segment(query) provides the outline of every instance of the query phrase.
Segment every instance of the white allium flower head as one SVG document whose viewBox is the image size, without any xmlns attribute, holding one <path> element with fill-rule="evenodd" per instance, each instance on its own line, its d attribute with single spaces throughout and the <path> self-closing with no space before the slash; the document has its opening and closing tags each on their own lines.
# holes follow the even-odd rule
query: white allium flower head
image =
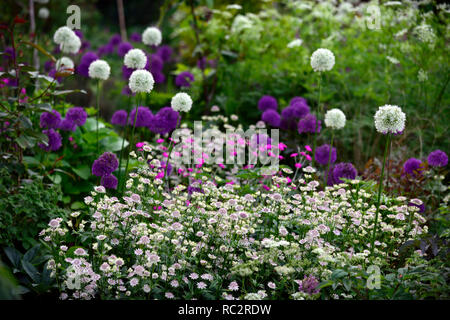
<svg viewBox="0 0 450 320">
<path fill-rule="evenodd" d="M 152 91 L 154 84 L 154 79 L 152 75 L 149 71 L 145 70 L 135 70 L 131 75 L 129 79 L 129 87 L 133 93 L 137 93 L 142 92 L 150 93 Z"/>
<path fill-rule="evenodd" d="M 346 117 L 345 115 L 340 109 L 334 108 L 335 109 L 331 109 L 326 112 L 324 121 L 326 126 L 333 129 L 342 129 L 345 125 L 346 121 Z"/>
<path fill-rule="evenodd" d="M 89 73 L 89 77 L 93 79 L 107 80 L 109 78 L 110 74 L 110 68 L 109 64 L 105 61 L 100 59 L 92 62 L 89 66 L 88 73 Z"/>
<path fill-rule="evenodd" d="M 74 67 L 74 63 L 71 58 L 66 57 L 62 57 L 56 61 L 56 70 L 73 69 Z"/>
<path fill-rule="evenodd" d="M 171 105 L 172 109 L 176 111 L 183 112 L 187 112 L 191 109 L 192 105 L 193 102 L 191 98 L 187 93 L 181 92 L 177 93 L 173 98 L 172 96 Z"/>
<path fill-rule="evenodd" d="M 124 63 L 128 68 L 135 69 L 141 69 L 145 68 L 147 61 L 147 57 L 144 52 L 140 49 L 131 49 L 125 54 L 124 59 Z"/>
<path fill-rule="evenodd" d="M 312 54 L 311 59 L 311 66 L 315 72 L 317 72 L 330 71 L 333 67 L 335 63 L 335 57 L 334 55 L 329 49 L 319 48 Z"/>
<path fill-rule="evenodd" d="M 68 39 L 60 44 L 60 48 L 63 53 L 68 53 L 77 54 L 81 47 L 81 41 L 78 36 L 74 33 L 73 32 L 73 36 Z"/>
<path fill-rule="evenodd" d="M 158 28 L 154 27 L 149 27 L 144 30 L 144 31 L 142 35 L 142 40 L 144 44 L 157 46 L 161 44 L 162 38 L 161 32 Z"/>
<path fill-rule="evenodd" d="M 384 105 L 379 108 L 374 117 L 375 121 L 375 126 L 377 131 L 384 134 L 391 133 L 395 134 L 399 133 L 403 131 L 405 127 L 406 115 L 402 111 L 400 107 L 393 105 Z"/>
<path fill-rule="evenodd" d="M 48 9 L 44 7 L 43 7 L 39 9 L 38 13 L 38 17 L 42 19 L 46 19 L 48 18 L 50 13 Z"/>
<path fill-rule="evenodd" d="M 65 26 L 58 28 L 54 34 L 53 39 L 56 44 L 60 44 L 66 42 L 71 38 L 76 35 L 73 31 L 73 30 L 66 26 Z"/>
<path fill-rule="evenodd" d="M 302 39 L 296 39 L 294 40 L 293 40 L 287 44 L 288 49 L 289 48 L 300 47 L 302 45 L 303 41 Z"/>
</svg>

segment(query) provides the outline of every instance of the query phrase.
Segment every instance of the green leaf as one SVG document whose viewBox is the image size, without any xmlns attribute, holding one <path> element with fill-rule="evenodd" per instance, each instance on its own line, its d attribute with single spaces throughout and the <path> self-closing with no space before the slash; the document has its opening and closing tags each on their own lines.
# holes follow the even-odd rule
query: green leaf
<svg viewBox="0 0 450 320">
<path fill-rule="evenodd" d="M 332 281 L 333 280 L 341 278 L 348 275 L 349 274 L 345 271 L 341 269 L 338 269 L 334 270 L 331 276 Z"/>
<path fill-rule="evenodd" d="M 52 92 L 51 94 L 55 96 L 63 95 L 73 93 L 81 93 L 86 94 L 88 93 L 84 90 L 80 90 L 76 89 L 78 90 L 57 90 Z"/>
<path fill-rule="evenodd" d="M 85 205 L 84 203 L 77 201 L 73 203 L 72 202 L 71 209 L 73 210 L 77 210 L 84 207 Z"/>
<path fill-rule="evenodd" d="M 53 175 L 49 175 L 48 178 L 55 184 L 60 184 L 62 180 L 61 175 L 57 174 Z"/>
<path fill-rule="evenodd" d="M 89 166 L 85 165 L 83 165 L 83 166 L 71 169 L 80 177 L 85 180 L 89 179 L 90 175 L 91 175 L 91 171 Z"/>
<path fill-rule="evenodd" d="M 40 162 L 34 157 L 28 156 L 24 156 L 23 159 L 24 163 L 32 166 L 36 166 L 40 165 Z"/>
<path fill-rule="evenodd" d="M 122 141 L 125 140 L 124 143 L 124 148 L 126 148 L 129 144 L 129 142 L 121 137 L 115 136 L 108 136 L 101 141 L 101 143 L 105 148 L 107 150 L 113 152 L 120 151 L 122 147 Z"/>
<path fill-rule="evenodd" d="M 23 268 L 28 275 L 33 281 L 35 283 L 39 283 L 40 279 L 40 276 L 38 271 L 30 262 L 26 260 L 22 260 L 21 263 Z"/>
<path fill-rule="evenodd" d="M 10 247 L 8 247 L 4 249 L 4 251 L 10 261 L 15 268 L 19 268 L 20 264 L 20 261 L 22 257 L 22 255 L 19 251 L 14 248 Z"/>
<path fill-rule="evenodd" d="M 87 119 L 86 122 L 83 127 L 87 130 L 85 131 L 95 131 L 96 129 L 96 119 L 93 117 L 91 117 Z M 104 128 L 105 126 L 100 120 L 98 124 L 99 129 Z"/>
<path fill-rule="evenodd" d="M 35 142 L 33 138 L 31 137 L 22 135 L 22 136 L 17 137 L 15 140 L 18 145 L 23 149 L 31 148 L 34 146 Z"/>
<path fill-rule="evenodd" d="M 32 262 L 32 260 L 36 257 L 39 252 L 40 248 L 40 244 L 38 244 L 30 249 L 24 254 L 23 259 L 24 260 L 29 261 L 27 262 Z"/>
</svg>

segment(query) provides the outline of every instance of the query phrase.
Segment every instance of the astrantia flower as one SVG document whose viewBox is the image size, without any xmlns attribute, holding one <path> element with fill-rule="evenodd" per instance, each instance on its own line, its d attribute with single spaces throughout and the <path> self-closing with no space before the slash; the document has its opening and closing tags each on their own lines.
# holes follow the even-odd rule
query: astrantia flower
<svg viewBox="0 0 450 320">
<path fill-rule="evenodd" d="M 150 93 L 152 90 L 155 82 L 153 77 L 151 73 L 149 71 L 145 70 L 135 70 L 131 75 L 129 79 L 129 87 L 133 93 L 143 92 Z"/>
<path fill-rule="evenodd" d="M 308 114 L 302 119 L 298 122 L 298 131 L 300 134 L 303 133 L 314 133 L 316 130 L 316 123 L 317 121 L 317 132 L 320 133 L 321 127 L 321 122 L 320 120 L 316 120 L 316 116 L 312 114 Z"/>
<path fill-rule="evenodd" d="M 43 128 L 53 128 L 55 129 L 59 127 L 61 120 L 61 116 L 59 112 L 55 110 L 50 111 L 52 112 L 43 112 L 40 117 L 40 127 Z"/>
<path fill-rule="evenodd" d="M 118 168 L 119 163 L 117 157 L 114 153 L 108 152 L 104 152 L 99 158 L 95 160 L 92 166 L 92 174 L 96 176 L 101 177 L 108 175 L 109 175 Z"/>
<path fill-rule="evenodd" d="M 324 121 L 326 126 L 333 129 L 340 129 L 344 127 L 345 125 L 346 119 L 345 114 L 339 109 L 335 108 L 326 112 Z"/>
<path fill-rule="evenodd" d="M 194 75 L 191 73 L 187 71 L 184 71 L 177 75 L 175 79 L 175 84 L 179 87 L 190 87 L 192 82 L 194 81 Z"/>
<path fill-rule="evenodd" d="M 127 116 L 127 112 L 124 110 L 117 110 L 113 115 L 111 119 L 111 124 L 122 126 L 125 126 L 126 124 Z"/>
<path fill-rule="evenodd" d="M 319 164 L 326 165 L 328 164 L 330 155 L 330 145 L 326 144 L 323 145 L 318 147 L 317 146 L 315 153 L 315 159 Z M 331 162 L 329 163 L 333 163 L 337 160 L 337 155 L 336 148 L 333 147 L 331 153 Z"/>
<path fill-rule="evenodd" d="M 277 111 L 270 109 L 268 110 L 266 110 L 262 115 L 261 120 L 270 125 L 273 127 L 279 127 L 280 125 L 280 116 Z"/>
<path fill-rule="evenodd" d="M 60 134 L 56 131 L 52 129 L 48 129 L 50 130 L 43 130 L 43 134 L 47 135 L 48 139 L 47 146 L 43 144 L 39 143 L 38 146 L 42 149 L 48 152 L 51 151 L 55 151 L 59 149 L 61 147 L 62 143 L 62 139 Z"/>
<path fill-rule="evenodd" d="M 356 178 L 357 174 L 357 170 L 356 169 L 353 165 L 352 163 L 339 163 L 334 166 L 332 173 L 332 179 L 334 184 L 339 184 L 345 182 L 340 178 L 350 179 L 352 180 Z"/>
<path fill-rule="evenodd" d="M 119 57 L 124 57 L 127 53 L 133 49 L 133 46 L 128 42 L 121 42 L 118 47 L 117 50 L 117 54 L 118 52 Z"/>
<path fill-rule="evenodd" d="M 89 77 L 89 67 L 92 62 L 99 59 L 99 58 L 95 52 L 86 52 L 82 57 L 79 64 L 77 68 L 77 72 L 85 77 Z"/>
<path fill-rule="evenodd" d="M 161 43 L 162 39 L 161 31 L 158 28 L 154 27 L 150 27 L 146 28 L 142 35 L 142 42 L 147 45 L 156 46 L 157 46 Z"/>
<path fill-rule="evenodd" d="M 85 124 L 87 118 L 87 114 L 83 107 L 73 107 L 69 109 L 68 110 L 66 114 L 66 119 L 67 119 L 73 122 L 78 126 L 81 126 Z"/>
<path fill-rule="evenodd" d="M 430 166 L 437 167 L 445 167 L 448 163 L 448 157 L 446 153 L 438 149 L 434 151 L 429 154 L 427 159 Z"/>
<path fill-rule="evenodd" d="M 71 58 L 66 57 L 62 57 L 56 61 L 56 65 L 54 66 L 57 68 L 55 69 L 59 71 L 67 69 L 73 69 L 74 67 L 74 63 Z"/>
<path fill-rule="evenodd" d="M 410 175 L 416 177 L 414 176 L 420 175 L 421 160 L 420 160 L 416 158 L 409 158 L 404 164 L 403 168 L 405 172 L 406 173 Z"/>
<path fill-rule="evenodd" d="M 110 74 L 110 67 L 108 63 L 106 61 L 102 60 L 96 60 L 91 63 L 88 70 L 89 70 L 89 77 L 93 79 L 107 80 L 109 78 Z"/>
<path fill-rule="evenodd" d="M 146 66 L 147 62 L 147 57 L 145 53 L 140 49 L 131 49 L 125 54 L 124 61 L 125 66 L 132 69 L 142 69 Z"/>
<path fill-rule="evenodd" d="M 276 99 L 274 97 L 267 95 L 263 95 L 258 102 L 258 109 L 263 112 L 269 109 L 276 110 L 277 110 L 278 106 Z"/>
<path fill-rule="evenodd" d="M 384 105 L 379 108 L 374 117 L 375 121 L 375 126 L 378 132 L 385 134 L 390 133 L 396 134 L 402 132 L 405 127 L 406 116 L 398 106 L 392 105 Z"/>
<path fill-rule="evenodd" d="M 150 122 L 152 121 L 153 115 L 149 108 L 148 107 L 140 106 L 138 109 L 137 118 L 136 115 L 136 108 L 135 108 L 130 112 L 129 119 L 129 124 L 133 126 L 135 119 L 136 116 L 136 121 L 135 126 L 138 127 L 145 127 L 149 126 Z"/>
<path fill-rule="evenodd" d="M 178 93 L 173 97 L 172 96 L 171 105 L 172 109 L 179 112 L 187 112 L 191 109 L 192 105 L 193 102 L 191 98 L 187 93 L 182 92 Z"/>
<path fill-rule="evenodd" d="M 179 113 L 175 111 L 169 107 L 165 107 L 160 109 L 156 115 L 152 118 L 148 127 L 153 132 L 159 134 L 165 134 L 175 129 L 176 128 L 179 116 Z"/>
<path fill-rule="evenodd" d="M 335 57 L 334 55 L 330 50 L 321 48 L 319 49 L 318 49 L 312 54 L 311 59 L 311 66 L 315 72 L 317 72 L 330 71 L 333 67 L 335 63 Z"/>
<path fill-rule="evenodd" d="M 118 181 L 116 177 L 114 175 L 110 174 L 109 175 L 103 176 L 101 179 L 101 185 L 105 187 L 106 188 L 112 189 L 116 189 L 117 187 Z"/>
</svg>

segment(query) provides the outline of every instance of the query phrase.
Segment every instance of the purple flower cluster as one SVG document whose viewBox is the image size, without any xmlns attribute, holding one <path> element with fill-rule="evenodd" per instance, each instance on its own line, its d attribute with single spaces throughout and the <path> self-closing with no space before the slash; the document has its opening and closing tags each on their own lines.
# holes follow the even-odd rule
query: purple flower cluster
<svg viewBox="0 0 450 320">
<path fill-rule="evenodd" d="M 430 166 L 437 167 L 445 167 L 448 163 L 448 157 L 446 153 L 441 150 L 437 149 L 429 154 L 427 159 Z"/>
<path fill-rule="evenodd" d="M 176 86 L 181 87 L 190 87 L 192 82 L 194 81 L 194 75 L 191 73 L 187 71 L 184 71 L 177 75 L 175 81 Z"/>
<path fill-rule="evenodd" d="M 343 163 L 339 163 L 334 166 L 328 181 L 329 184 L 337 184 L 345 182 L 341 179 L 343 178 L 352 180 L 356 178 L 357 174 L 357 170 L 356 169 L 353 165 L 352 163 L 345 163 L 341 162 Z"/>
<path fill-rule="evenodd" d="M 110 175 L 102 176 L 101 181 L 101 185 L 105 187 L 106 188 L 112 189 L 116 189 L 118 184 L 118 179 L 112 174 L 108 174 Z"/>
<path fill-rule="evenodd" d="M 321 129 L 321 122 L 319 119 L 317 122 L 316 116 L 312 114 L 308 114 L 302 119 L 298 122 L 298 131 L 300 134 L 303 133 L 315 133 L 316 129 L 316 124 L 317 126 L 317 133 L 320 133 Z"/>
<path fill-rule="evenodd" d="M 308 276 L 305 275 L 304 279 L 301 281 L 299 281 L 299 291 L 301 291 L 310 295 L 316 294 L 319 293 L 320 289 L 316 288 L 319 286 L 319 281 L 313 276 L 312 275 Z"/>
<path fill-rule="evenodd" d="M 130 36 L 130 40 L 134 42 L 140 42 L 142 41 L 142 37 L 140 33 L 136 32 L 132 33 Z"/>
<path fill-rule="evenodd" d="M 302 119 L 309 114 L 310 110 L 309 106 L 305 102 L 295 101 L 286 108 L 282 110 L 281 119 L 280 125 L 282 129 L 289 130 L 294 130 L 297 128 L 299 119 Z"/>
<path fill-rule="evenodd" d="M 329 159 L 330 155 L 330 145 L 326 144 L 323 145 L 318 147 L 317 146 L 315 153 L 314 158 L 315 156 L 315 161 L 322 165 L 327 165 L 329 161 L 330 161 L 330 163 L 334 163 L 336 161 L 337 157 L 337 153 L 336 148 L 333 147 L 331 153 L 331 161 Z"/>
<path fill-rule="evenodd" d="M 175 111 L 170 107 L 165 107 L 160 109 L 156 115 L 152 118 L 148 126 L 149 130 L 155 133 L 160 134 L 165 134 L 170 132 L 175 129 L 178 123 L 179 113 Z"/>
<path fill-rule="evenodd" d="M 108 152 L 104 152 L 99 158 L 95 160 L 92 166 L 92 174 L 96 176 L 101 177 L 101 184 L 106 188 L 110 188 L 115 189 L 117 186 L 117 181 L 116 177 L 111 174 L 118 168 L 119 163 L 117 157 L 114 153 Z"/>
<path fill-rule="evenodd" d="M 94 52 L 90 51 L 84 54 L 81 58 L 80 62 L 77 68 L 77 73 L 87 78 L 89 77 L 89 67 L 92 62 L 99 59 L 98 55 Z"/>
<path fill-rule="evenodd" d="M 40 126 L 41 128 L 52 129 L 50 128 L 56 129 L 59 127 L 61 120 L 61 116 L 59 112 L 55 110 L 50 111 L 52 112 L 43 112 L 40 117 Z"/>
<path fill-rule="evenodd" d="M 138 109 L 137 114 L 137 118 L 136 115 L 136 108 L 135 108 L 130 112 L 129 119 L 129 125 L 133 125 L 135 121 L 136 116 L 136 121 L 135 126 L 138 127 L 148 127 L 150 124 L 153 118 L 153 114 L 152 113 L 148 107 L 140 106 Z"/>
<path fill-rule="evenodd" d="M 278 109 L 278 104 L 275 98 L 271 96 L 267 95 L 263 95 L 258 102 L 258 109 L 263 112 L 269 109 L 276 110 Z"/>
<path fill-rule="evenodd" d="M 45 144 L 39 143 L 38 146 L 42 149 L 48 152 L 50 151 L 54 151 L 58 150 L 61 146 L 62 144 L 62 140 L 61 136 L 58 132 L 51 128 L 52 129 L 44 130 L 43 129 L 43 133 L 47 135 L 48 139 L 48 145 L 46 146 Z"/>
<path fill-rule="evenodd" d="M 406 174 L 408 174 L 413 177 L 417 177 L 420 176 L 421 172 L 420 174 L 421 163 L 422 164 L 421 160 L 414 158 L 409 158 L 404 164 L 403 169 Z"/>
<path fill-rule="evenodd" d="M 121 126 L 125 126 L 126 124 L 128 114 L 127 113 L 125 110 L 117 110 L 113 115 L 111 119 L 111 124 Z"/>
<path fill-rule="evenodd" d="M 157 54 L 152 54 L 147 60 L 147 64 L 145 68 L 146 69 L 151 72 L 154 78 L 156 84 L 157 83 L 164 83 L 166 79 L 165 75 L 163 73 L 164 60 Z"/>
<path fill-rule="evenodd" d="M 129 50 L 133 49 L 133 47 L 131 43 L 127 42 L 122 42 L 118 45 L 117 50 L 117 52 L 119 56 L 119 57 L 123 58 Z"/>
<path fill-rule="evenodd" d="M 261 120 L 273 127 L 279 127 L 280 125 L 280 118 L 281 120 L 279 113 L 275 110 L 271 109 L 267 109 L 269 110 L 264 111 L 262 115 Z"/>
<path fill-rule="evenodd" d="M 156 53 L 156 55 L 158 55 L 163 62 L 169 62 L 171 58 L 173 51 L 171 47 L 167 45 L 162 45 L 164 46 L 159 47 Z"/>
<path fill-rule="evenodd" d="M 65 131 L 75 131 L 77 126 L 81 126 L 84 125 L 87 119 L 87 114 L 85 110 L 81 107 L 74 107 L 69 109 L 68 108 L 65 119 L 64 119 L 60 122 L 59 129 Z"/>
</svg>

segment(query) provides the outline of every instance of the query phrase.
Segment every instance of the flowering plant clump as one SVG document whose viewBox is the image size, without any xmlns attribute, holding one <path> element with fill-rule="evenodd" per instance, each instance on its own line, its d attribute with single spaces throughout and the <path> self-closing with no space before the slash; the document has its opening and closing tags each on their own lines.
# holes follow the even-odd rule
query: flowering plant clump
<svg viewBox="0 0 450 320">
<path fill-rule="evenodd" d="M 90 64 L 88 69 L 89 77 L 93 79 L 106 80 L 109 78 L 111 70 L 109 65 L 106 61 L 98 59 L 99 60 L 96 60 L 91 63 Z"/>
<path fill-rule="evenodd" d="M 374 117 L 376 130 L 381 133 L 385 134 L 389 133 L 396 134 L 400 133 L 404 130 L 405 126 L 406 116 L 398 106 L 392 105 L 384 105 L 379 108 Z"/>
</svg>

